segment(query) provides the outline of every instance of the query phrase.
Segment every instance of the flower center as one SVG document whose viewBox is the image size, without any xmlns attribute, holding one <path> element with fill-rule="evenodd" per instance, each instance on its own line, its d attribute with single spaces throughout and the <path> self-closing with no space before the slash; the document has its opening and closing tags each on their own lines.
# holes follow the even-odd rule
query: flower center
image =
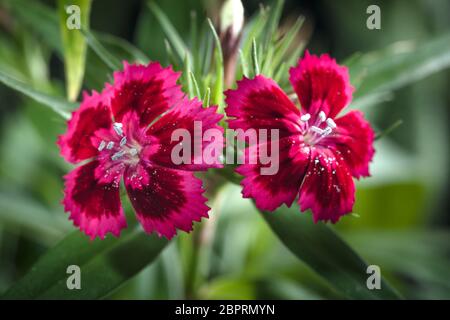
<svg viewBox="0 0 450 320">
<path fill-rule="evenodd" d="M 139 160 L 139 154 L 141 150 L 141 146 L 137 142 L 127 138 L 124 134 L 123 129 L 123 124 L 117 122 L 113 124 L 113 129 L 120 139 L 120 141 L 108 141 L 102 140 L 98 147 L 98 151 L 108 151 L 111 160 L 114 161 L 118 161 L 118 160 L 129 163 L 137 163 Z"/>
<path fill-rule="evenodd" d="M 300 121 L 301 126 L 304 138 L 304 141 L 308 144 L 312 146 L 318 143 L 323 139 L 331 134 L 336 127 L 336 123 L 330 118 L 326 118 L 325 112 L 321 111 L 318 116 L 314 124 L 310 125 L 309 120 L 311 119 L 311 115 L 308 113 L 301 116 Z"/>
</svg>

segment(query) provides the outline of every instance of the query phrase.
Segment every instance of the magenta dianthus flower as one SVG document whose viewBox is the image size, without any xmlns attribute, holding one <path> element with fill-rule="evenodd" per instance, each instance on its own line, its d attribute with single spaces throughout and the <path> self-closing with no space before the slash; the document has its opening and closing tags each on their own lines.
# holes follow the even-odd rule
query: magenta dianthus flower
<svg viewBox="0 0 450 320">
<path fill-rule="evenodd" d="M 230 117 L 229 126 L 234 129 L 279 129 L 279 171 L 274 175 L 262 175 L 260 169 L 265 166 L 259 162 L 253 164 L 246 162 L 237 168 L 237 172 L 242 175 L 243 197 L 253 198 L 259 209 L 273 211 L 284 203 L 290 207 L 297 196 L 301 211 L 311 209 L 315 223 L 320 220 L 337 222 L 341 216 L 352 211 L 355 198 L 355 189 L 352 177 L 359 178 L 369 176 L 369 164 L 374 154 L 374 132 L 360 111 L 351 111 L 340 117 L 336 117 L 351 102 L 353 89 L 350 83 L 347 67 L 337 65 L 335 60 L 324 54 L 319 57 L 306 52 L 304 57 L 297 66 L 290 69 L 290 81 L 300 101 L 301 109 L 297 107 L 272 79 L 259 75 L 252 79 L 245 78 L 239 82 L 236 90 L 226 91 L 226 113 Z M 247 147 L 245 159 L 258 158 L 260 144 Z M 268 144 L 274 143 L 269 139 Z"/>
<path fill-rule="evenodd" d="M 212 167 L 222 167 L 219 161 L 206 163 L 196 160 L 189 164 L 175 165 L 171 159 L 171 151 L 176 143 L 170 139 L 173 130 L 182 128 L 192 133 L 195 121 L 201 121 L 203 129 L 213 128 L 221 130 L 217 123 L 223 117 L 216 113 L 216 107 L 203 108 L 201 102 L 196 99 L 188 100 L 177 83 L 180 74 L 170 68 L 162 68 L 159 63 L 153 62 L 147 65 L 130 65 L 125 62 L 123 71 L 114 72 L 114 81 L 112 85 L 107 84 L 101 93 L 94 92 L 90 95 L 85 93 L 80 108 L 71 115 L 67 132 L 58 139 L 61 153 L 66 160 L 72 163 L 85 162 L 65 176 L 64 206 L 76 226 L 93 239 L 98 236 L 103 239 L 108 232 L 118 237 L 122 228 L 126 228 L 126 221 L 120 198 L 120 183 L 123 176 L 125 188 L 139 220 L 147 234 L 154 232 L 169 239 L 175 235 L 178 229 L 188 232 L 192 229 L 192 223 L 208 216 L 209 209 L 205 203 L 206 199 L 203 195 L 202 181 L 194 176 L 194 171 L 202 171 Z M 202 142 L 204 148 L 218 141 Z"/>
</svg>

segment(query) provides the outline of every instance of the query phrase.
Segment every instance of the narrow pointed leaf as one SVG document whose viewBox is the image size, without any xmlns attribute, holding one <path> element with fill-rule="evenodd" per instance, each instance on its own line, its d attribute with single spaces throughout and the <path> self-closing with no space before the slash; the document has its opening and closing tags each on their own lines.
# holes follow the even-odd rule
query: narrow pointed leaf
<svg viewBox="0 0 450 320">
<path fill-rule="evenodd" d="M 319 275 L 329 282 L 329 284 L 349 299 L 400 299 L 399 295 L 382 279 L 381 290 L 369 290 L 366 285 L 368 276 L 367 271 L 367 263 L 329 227 L 323 223 L 313 223 L 312 218 L 309 214 L 303 214 L 299 213 L 298 206 L 294 205 L 290 208 L 282 207 L 271 213 L 262 212 L 262 214 L 272 229 L 287 248 Z"/>
<path fill-rule="evenodd" d="M 70 116 L 70 112 L 77 108 L 77 104 L 69 102 L 64 99 L 46 94 L 47 93 L 40 92 L 32 88 L 28 85 L 22 82 L 12 78 L 0 71 L 0 82 L 13 89 L 21 93 L 50 108 L 65 119 L 68 119 Z"/>
<path fill-rule="evenodd" d="M 396 44 L 384 50 L 369 53 L 356 56 L 349 62 L 349 66 L 352 83 L 358 88 L 355 92 L 354 103 L 359 105 L 359 100 L 368 96 L 382 92 L 389 92 L 424 78 L 434 73 L 450 67 L 450 34 L 444 34 L 444 35 L 422 43 L 418 43 L 413 41 L 404 41 Z"/>
<path fill-rule="evenodd" d="M 110 54 L 108 50 L 104 47 L 90 31 L 85 29 L 81 29 L 81 31 L 85 38 L 89 46 L 107 66 L 113 71 L 121 69 L 122 66 L 120 62 L 117 58 Z"/>
<path fill-rule="evenodd" d="M 223 53 L 220 40 L 212 21 L 209 18 L 207 21 L 213 35 L 215 43 L 215 56 L 216 76 L 215 83 L 212 94 L 211 99 L 213 104 L 219 105 L 219 113 L 223 112 L 223 96 L 224 80 L 223 57 Z"/>
<path fill-rule="evenodd" d="M 91 0 L 58 0 L 58 4 L 59 22 L 63 46 L 65 71 L 67 91 L 67 96 L 70 101 L 76 101 L 82 85 L 85 69 L 87 45 L 84 37 L 78 29 L 69 29 L 68 21 L 69 15 L 73 13 L 67 10 L 71 8 L 72 5 L 76 5 L 80 10 L 81 27 L 88 30 L 89 26 L 89 19 L 91 4 Z"/>
<path fill-rule="evenodd" d="M 147 4 L 151 11 L 157 19 L 163 30 L 166 36 L 170 42 L 178 56 L 179 60 L 183 60 L 187 52 L 190 55 L 189 51 L 186 45 L 177 31 L 173 25 L 165 14 L 159 7 L 156 3 L 152 1 L 148 1 Z"/>
<path fill-rule="evenodd" d="M 260 71 L 258 59 L 257 45 L 255 39 L 253 39 L 252 48 L 252 60 L 254 76 L 259 75 L 260 73 Z"/>
<path fill-rule="evenodd" d="M 166 245 L 168 241 L 155 235 L 150 236 L 136 229 L 118 238 L 110 237 L 103 240 L 90 241 L 85 235 L 78 231 L 71 233 L 43 256 L 22 279 L 15 283 L 2 298 L 7 299 L 99 299 L 108 295 L 140 271 L 155 259 Z M 81 271 L 81 290 L 69 290 L 66 283 L 68 276 L 67 267 L 71 265 L 79 266 Z"/>
</svg>

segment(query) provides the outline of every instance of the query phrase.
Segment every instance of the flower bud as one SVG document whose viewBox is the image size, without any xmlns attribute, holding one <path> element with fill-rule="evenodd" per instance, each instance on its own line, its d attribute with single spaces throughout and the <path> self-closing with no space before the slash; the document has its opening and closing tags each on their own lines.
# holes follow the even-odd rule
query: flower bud
<svg viewBox="0 0 450 320">
<path fill-rule="evenodd" d="M 238 49 L 244 23 L 244 9 L 241 0 L 226 0 L 222 7 L 220 15 L 220 37 L 224 58 L 225 84 L 229 88 L 235 81 L 236 64 L 238 55 Z"/>
</svg>

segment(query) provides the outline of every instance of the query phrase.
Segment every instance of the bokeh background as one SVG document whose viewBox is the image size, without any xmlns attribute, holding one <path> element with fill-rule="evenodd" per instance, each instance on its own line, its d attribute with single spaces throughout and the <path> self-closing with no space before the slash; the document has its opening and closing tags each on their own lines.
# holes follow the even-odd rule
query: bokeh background
<svg viewBox="0 0 450 320">
<path fill-rule="evenodd" d="M 372 165 L 372 177 L 357 183 L 357 200 L 353 215 L 344 219 L 334 228 L 370 263 L 380 265 L 383 275 L 407 298 L 450 299 L 450 268 L 449 143 L 450 71 L 442 70 L 379 100 L 378 104 L 362 109 L 379 132 L 400 119 L 404 124 L 376 143 L 377 154 Z M 280 242 L 253 207 L 252 203 L 241 198 L 239 186 L 228 185 L 215 200 L 212 218 L 202 225 L 202 236 L 208 244 L 200 254 L 199 265 L 193 275 L 189 265 L 193 235 L 181 234 L 158 259 L 108 297 L 133 299 L 198 298 L 242 298 L 321 299 L 341 297 L 310 269 L 292 255 Z M 60 205 L 63 184 L 62 177 L 70 168 L 59 156 L 55 140 L 65 129 L 65 123 L 50 110 L 0 84 L 0 294 L 24 274 L 43 253 L 74 229 Z M 307 18 L 299 40 L 308 40 L 308 49 L 314 53 L 328 52 L 341 63 L 357 52 L 370 52 L 394 45 L 400 50 L 407 40 L 426 40 L 450 32 L 450 2 L 445 0 L 388 1 L 330 0 L 311 1 L 287 0 L 281 21 L 288 26 L 300 13 Z M 55 9 L 54 1 L 30 0 L 21 8 L 10 5 L 11 1 L 0 0 L 0 69 L 42 91 L 64 96 L 64 66 L 61 59 L 35 30 L 22 22 L 27 13 L 27 5 L 42 4 Z M 129 40 L 153 59 L 167 63 L 163 31 L 142 0 L 93 0 L 90 29 Z M 216 19 L 220 1 L 163 0 L 157 1 L 182 36 L 188 37 L 191 10 L 198 11 L 199 22 L 208 15 Z M 103 76 L 105 68 L 94 54 L 89 50 L 84 88 L 100 88 L 107 79 Z M 366 25 L 366 7 L 375 3 L 381 7 L 382 30 L 367 30 Z M 261 4 L 270 1 L 244 0 L 246 18 L 251 17 Z"/>
</svg>

